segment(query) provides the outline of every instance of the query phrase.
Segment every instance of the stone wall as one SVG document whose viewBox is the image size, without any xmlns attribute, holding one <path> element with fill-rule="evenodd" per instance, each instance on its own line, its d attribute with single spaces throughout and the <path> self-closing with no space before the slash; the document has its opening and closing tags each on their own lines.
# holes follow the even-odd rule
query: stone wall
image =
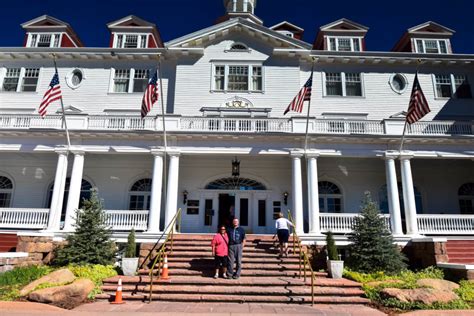
<svg viewBox="0 0 474 316">
<path fill-rule="evenodd" d="M 421 238 L 419 239 L 413 239 L 403 248 L 402 252 L 406 255 L 409 260 L 409 264 L 410 268 L 417 269 L 425 268 L 429 266 L 435 266 L 439 263 L 444 262 L 448 262 L 448 259 L 446 247 L 446 239 L 442 238 Z"/>
<path fill-rule="evenodd" d="M 28 255 L 29 254 L 25 253 L 11 252 L 13 253 L 0 253 L 0 273 L 5 272 L 11 270 L 17 266 L 22 266 L 28 259 Z"/>
<path fill-rule="evenodd" d="M 17 252 L 24 252 L 28 253 L 28 257 L 23 260 L 20 265 L 24 266 L 29 265 L 35 265 L 50 264 L 54 257 L 54 251 L 56 248 L 65 244 L 65 241 L 54 241 L 52 237 L 34 236 L 18 236 Z"/>
</svg>

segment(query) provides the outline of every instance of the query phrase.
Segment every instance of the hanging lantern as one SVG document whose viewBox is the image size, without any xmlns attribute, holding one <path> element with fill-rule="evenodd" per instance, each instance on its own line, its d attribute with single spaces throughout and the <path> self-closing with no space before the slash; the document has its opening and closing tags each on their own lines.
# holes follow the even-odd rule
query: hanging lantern
<svg viewBox="0 0 474 316">
<path fill-rule="evenodd" d="M 240 175 L 240 161 L 239 161 L 236 156 L 232 162 L 232 176 L 235 177 L 239 177 Z"/>
</svg>

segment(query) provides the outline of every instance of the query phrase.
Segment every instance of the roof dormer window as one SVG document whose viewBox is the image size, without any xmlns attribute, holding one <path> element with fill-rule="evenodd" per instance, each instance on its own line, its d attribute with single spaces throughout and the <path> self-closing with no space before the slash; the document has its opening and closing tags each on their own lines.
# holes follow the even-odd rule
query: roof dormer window
<svg viewBox="0 0 474 316">
<path fill-rule="evenodd" d="M 60 42 L 61 34 L 59 33 L 48 33 L 46 34 L 30 34 L 28 47 L 45 47 L 43 48 L 52 47 L 58 47 L 60 46 Z"/>
<path fill-rule="evenodd" d="M 361 38 L 347 37 L 328 37 L 328 47 L 330 51 L 361 51 Z"/>
<path fill-rule="evenodd" d="M 114 45 L 115 48 L 147 48 L 147 34 L 118 34 L 117 33 L 116 38 Z"/>
<path fill-rule="evenodd" d="M 417 39 L 415 40 L 416 44 L 416 52 L 419 53 L 443 54 L 447 54 L 448 52 L 447 45 L 447 41 L 445 40 L 422 39 Z"/>
</svg>

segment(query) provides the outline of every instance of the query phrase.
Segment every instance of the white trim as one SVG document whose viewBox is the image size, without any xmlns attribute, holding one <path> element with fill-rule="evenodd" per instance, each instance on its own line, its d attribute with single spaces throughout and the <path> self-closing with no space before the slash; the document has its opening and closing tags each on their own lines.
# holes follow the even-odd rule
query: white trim
<svg viewBox="0 0 474 316">
<path fill-rule="evenodd" d="M 393 73 L 390 77 L 388 83 L 392 90 L 393 91 L 397 94 L 401 95 L 405 93 L 407 90 L 409 84 L 408 81 L 407 77 L 404 74 L 400 73 Z M 392 83 L 395 77 L 397 77 L 397 76 L 401 77 L 405 84 L 405 87 L 399 91 L 398 91 L 394 88 L 393 83 Z"/>
<path fill-rule="evenodd" d="M 211 75 L 211 82 L 210 89 L 211 93 L 215 92 L 222 93 L 265 93 L 265 76 L 264 67 L 262 62 L 236 61 L 211 61 L 211 68 L 212 66 Z M 248 70 L 247 80 L 248 90 L 228 90 L 229 66 L 247 66 Z M 262 71 L 262 90 L 253 90 L 253 67 L 260 67 Z M 216 89 L 216 85 L 215 78 L 216 73 L 215 70 L 217 66 L 223 66 L 225 71 L 224 72 L 224 89 L 220 90 Z"/>
<path fill-rule="evenodd" d="M 5 253 L 0 253 L 0 258 L 8 259 L 17 258 L 24 258 L 28 257 L 29 254 L 26 252 L 3 252 Z"/>
<path fill-rule="evenodd" d="M 365 98 L 365 94 L 364 73 L 362 72 L 345 72 L 339 71 L 333 72 L 327 71 L 323 71 L 321 72 L 322 76 L 323 92 L 323 97 L 334 98 L 342 97 L 345 98 Z M 341 75 L 342 95 L 329 95 L 327 94 L 326 83 L 326 73 L 329 73 L 338 73 Z M 359 96 L 347 95 L 346 78 L 346 73 L 355 73 L 359 74 L 360 78 L 361 86 L 361 95 Z"/>
<path fill-rule="evenodd" d="M 68 87 L 74 90 L 78 89 L 83 83 L 86 78 L 84 71 L 80 68 L 73 68 L 64 78 L 66 83 Z M 79 71 L 80 72 L 82 76 L 82 80 L 81 81 L 78 85 L 74 85 L 72 82 L 72 79 L 75 71 Z"/>
<path fill-rule="evenodd" d="M 468 264 L 450 263 L 437 263 L 437 266 L 441 268 L 453 269 L 466 270 L 474 270 L 474 264 Z"/>
<path fill-rule="evenodd" d="M 350 41 L 351 50 L 349 51 L 340 51 L 343 52 L 359 52 L 363 51 L 363 49 L 362 45 L 364 37 L 362 36 L 340 36 L 326 35 L 325 38 L 327 45 L 327 50 L 330 51 L 338 51 L 339 53 L 339 39 L 349 39 Z M 359 50 L 355 50 L 354 48 L 354 44 L 353 40 L 358 38 L 359 44 Z M 331 45 L 330 43 L 331 39 L 335 39 L 336 49 L 337 50 L 333 50 L 331 49 Z"/>
<path fill-rule="evenodd" d="M 148 35 L 151 33 L 133 32 L 113 32 L 114 38 L 112 48 L 126 48 L 125 45 L 127 36 L 137 36 L 137 47 L 132 47 L 135 48 L 148 48 Z M 118 36 L 121 36 L 119 35 L 123 36 L 123 39 L 121 47 L 118 47 Z M 142 37 L 145 37 L 145 47 L 141 47 L 141 41 Z"/>
</svg>

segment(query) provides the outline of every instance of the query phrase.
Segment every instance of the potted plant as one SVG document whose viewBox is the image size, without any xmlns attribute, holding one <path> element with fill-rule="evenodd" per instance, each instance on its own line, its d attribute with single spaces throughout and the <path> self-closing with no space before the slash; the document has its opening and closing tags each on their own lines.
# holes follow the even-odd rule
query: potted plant
<svg viewBox="0 0 474 316">
<path fill-rule="evenodd" d="M 344 265 L 344 262 L 340 259 L 332 232 L 330 230 L 326 236 L 326 242 L 327 258 L 327 264 L 328 274 L 333 278 L 337 279 L 342 277 Z"/>
<path fill-rule="evenodd" d="M 137 271 L 139 258 L 136 257 L 136 250 L 135 233 L 134 229 L 132 229 L 128 236 L 127 244 L 126 247 L 124 255 L 122 259 L 122 270 L 124 275 L 127 276 L 131 276 L 135 275 L 136 271 Z"/>
</svg>

